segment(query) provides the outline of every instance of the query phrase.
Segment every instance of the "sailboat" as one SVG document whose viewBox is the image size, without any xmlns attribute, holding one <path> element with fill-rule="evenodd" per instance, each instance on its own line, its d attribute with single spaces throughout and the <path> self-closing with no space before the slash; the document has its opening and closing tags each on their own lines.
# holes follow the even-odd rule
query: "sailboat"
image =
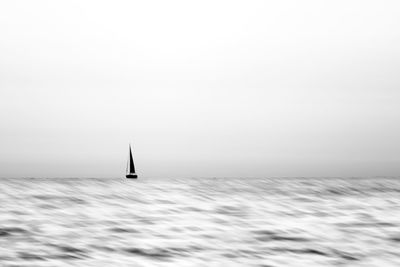
<svg viewBox="0 0 400 267">
<path fill-rule="evenodd" d="M 127 165 L 126 174 L 126 178 L 128 178 L 137 179 L 138 177 L 136 173 L 135 172 L 135 168 L 132 155 L 131 146 L 130 144 L 129 146 L 129 157 Z"/>
</svg>

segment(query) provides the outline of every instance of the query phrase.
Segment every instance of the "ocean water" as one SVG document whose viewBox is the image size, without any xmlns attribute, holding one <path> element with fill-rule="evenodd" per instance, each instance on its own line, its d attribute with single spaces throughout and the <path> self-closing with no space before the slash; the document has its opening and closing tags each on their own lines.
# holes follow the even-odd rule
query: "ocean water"
<svg viewBox="0 0 400 267">
<path fill-rule="evenodd" d="M 334 178 L 236 179 L 149 179 L 129 180 L 121 179 L 0 179 L 0 266 L 218 266 L 262 266 L 266 267 L 291 266 L 400 266 L 400 179 L 388 178 L 375 178 L 342 179 Z"/>
</svg>

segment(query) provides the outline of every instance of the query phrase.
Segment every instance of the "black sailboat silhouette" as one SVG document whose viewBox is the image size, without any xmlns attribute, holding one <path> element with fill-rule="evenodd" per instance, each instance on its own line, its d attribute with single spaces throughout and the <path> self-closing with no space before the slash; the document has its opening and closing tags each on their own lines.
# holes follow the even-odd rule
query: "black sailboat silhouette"
<svg viewBox="0 0 400 267">
<path fill-rule="evenodd" d="M 130 144 L 129 146 L 129 159 L 127 164 L 126 177 L 126 178 L 130 178 L 137 179 L 138 177 L 136 173 L 135 172 L 135 168 L 132 155 L 131 146 Z"/>
</svg>

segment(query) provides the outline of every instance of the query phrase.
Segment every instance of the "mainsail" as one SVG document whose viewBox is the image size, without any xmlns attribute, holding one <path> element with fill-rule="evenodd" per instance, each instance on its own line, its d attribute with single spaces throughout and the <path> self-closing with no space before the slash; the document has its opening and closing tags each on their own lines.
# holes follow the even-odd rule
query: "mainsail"
<svg viewBox="0 0 400 267">
<path fill-rule="evenodd" d="M 131 147 L 129 144 L 129 158 L 127 166 L 127 170 L 126 178 L 137 178 L 136 171 L 135 173 L 135 168 L 132 155 Z"/>
<path fill-rule="evenodd" d="M 130 145 L 129 150 L 129 173 L 135 173 L 135 168 L 132 155 L 131 147 Z"/>
</svg>

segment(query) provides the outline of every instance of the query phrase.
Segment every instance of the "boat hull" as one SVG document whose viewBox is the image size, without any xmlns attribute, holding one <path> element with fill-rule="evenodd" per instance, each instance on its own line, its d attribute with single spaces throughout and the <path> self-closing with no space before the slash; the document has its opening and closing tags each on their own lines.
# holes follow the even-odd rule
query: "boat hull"
<svg viewBox="0 0 400 267">
<path fill-rule="evenodd" d="M 135 174 L 128 174 L 127 173 L 126 178 L 131 179 L 136 179 L 139 177 Z"/>
</svg>

